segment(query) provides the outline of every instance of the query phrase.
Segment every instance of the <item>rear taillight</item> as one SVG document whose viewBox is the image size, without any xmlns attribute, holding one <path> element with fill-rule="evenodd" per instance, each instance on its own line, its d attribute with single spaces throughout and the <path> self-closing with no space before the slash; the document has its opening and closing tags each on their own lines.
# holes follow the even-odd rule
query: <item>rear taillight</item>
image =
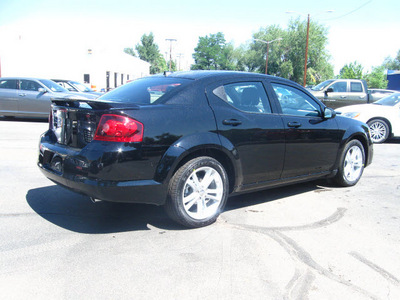
<svg viewBox="0 0 400 300">
<path fill-rule="evenodd" d="M 121 142 L 142 142 L 143 138 L 143 124 L 131 118 L 118 115 L 106 114 L 101 117 L 101 118 L 94 137 L 94 140 L 106 141 Z"/>
</svg>

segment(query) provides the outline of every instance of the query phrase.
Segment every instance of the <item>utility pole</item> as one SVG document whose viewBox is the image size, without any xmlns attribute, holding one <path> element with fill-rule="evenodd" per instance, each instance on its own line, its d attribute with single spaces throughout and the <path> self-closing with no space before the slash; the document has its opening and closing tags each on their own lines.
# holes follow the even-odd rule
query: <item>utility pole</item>
<svg viewBox="0 0 400 300">
<path fill-rule="evenodd" d="M 179 60 L 178 69 L 179 72 L 181 69 L 181 59 L 183 55 L 184 57 L 184 54 L 182 53 L 178 53 L 177 56 Z"/>
<path fill-rule="evenodd" d="M 172 42 L 177 41 L 176 39 L 165 39 L 165 40 L 170 42 L 170 55 L 169 68 L 170 73 L 172 69 Z"/>
<path fill-rule="evenodd" d="M 303 84 L 304 88 L 306 86 L 307 70 L 308 52 L 309 36 L 310 18 L 310 14 L 307 14 L 307 30 L 306 39 L 305 58 L 304 71 Z M 305 15 L 303 13 L 294 11 L 286 11 L 286 13 L 296 13 L 301 15 Z M 320 13 L 318 14 L 325 13 L 330 13 L 335 12 L 332 10 L 328 10 Z"/>
</svg>

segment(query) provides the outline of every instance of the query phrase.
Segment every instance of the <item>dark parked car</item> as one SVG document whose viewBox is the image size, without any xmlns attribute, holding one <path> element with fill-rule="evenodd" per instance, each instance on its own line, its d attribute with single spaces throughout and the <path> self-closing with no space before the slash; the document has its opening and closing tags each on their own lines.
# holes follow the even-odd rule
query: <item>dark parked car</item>
<svg viewBox="0 0 400 300">
<path fill-rule="evenodd" d="M 2 77 L 0 80 L 0 115 L 11 117 L 21 117 L 44 118 L 48 118 L 51 106 L 51 99 L 57 97 L 79 97 L 85 99 L 93 99 L 97 97 L 89 94 L 77 93 L 71 93 L 53 81 L 47 79 L 43 79 L 26 77 Z"/>
<path fill-rule="evenodd" d="M 200 227 L 214 222 L 223 209 L 229 195 L 322 178 L 332 178 L 339 186 L 352 186 L 358 182 L 365 167 L 372 162 L 373 150 L 367 125 L 359 121 L 336 115 L 332 109 L 326 107 L 302 87 L 288 80 L 259 74 L 214 71 L 194 71 L 147 77 L 122 86 L 93 101 L 80 101 L 61 99 L 54 101 L 49 130 L 41 135 L 38 164 L 45 176 L 63 186 L 96 199 L 120 202 L 148 203 L 165 206 L 170 217 L 188 227 Z M 160 92 L 149 95 L 156 90 Z"/>
</svg>

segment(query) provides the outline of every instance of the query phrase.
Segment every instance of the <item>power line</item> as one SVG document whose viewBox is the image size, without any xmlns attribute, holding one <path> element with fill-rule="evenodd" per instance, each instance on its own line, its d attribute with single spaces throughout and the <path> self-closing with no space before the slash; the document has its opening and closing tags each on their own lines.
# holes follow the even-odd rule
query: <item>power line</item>
<svg viewBox="0 0 400 300">
<path fill-rule="evenodd" d="M 336 20 L 347 16 L 354 13 L 355 12 L 359 10 L 373 1 L 374 0 L 369 0 L 371 1 L 368 1 L 359 7 L 343 15 L 337 17 L 324 20 L 321 21 L 327 21 Z"/>
</svg>

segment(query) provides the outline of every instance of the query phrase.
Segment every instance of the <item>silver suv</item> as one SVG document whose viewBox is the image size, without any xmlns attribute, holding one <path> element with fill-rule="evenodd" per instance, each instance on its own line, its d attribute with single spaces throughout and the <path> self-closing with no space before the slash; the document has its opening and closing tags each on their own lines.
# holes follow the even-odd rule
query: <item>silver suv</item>
<svg viewBox="0 0 400 300">
<path fill-rule="evenodd" d="M 62 87 L 59 84 L 47 79 L 27 78 L 17 77 L 0 78 L 0 116 L 17 117 L 47 118 L 50 112 L 51 102 L 51 98 L 65 97 L 69 98 L 92 99 L 96 98 L 98 96 L 81 93 L 72 93 Z"/>
</svg>

